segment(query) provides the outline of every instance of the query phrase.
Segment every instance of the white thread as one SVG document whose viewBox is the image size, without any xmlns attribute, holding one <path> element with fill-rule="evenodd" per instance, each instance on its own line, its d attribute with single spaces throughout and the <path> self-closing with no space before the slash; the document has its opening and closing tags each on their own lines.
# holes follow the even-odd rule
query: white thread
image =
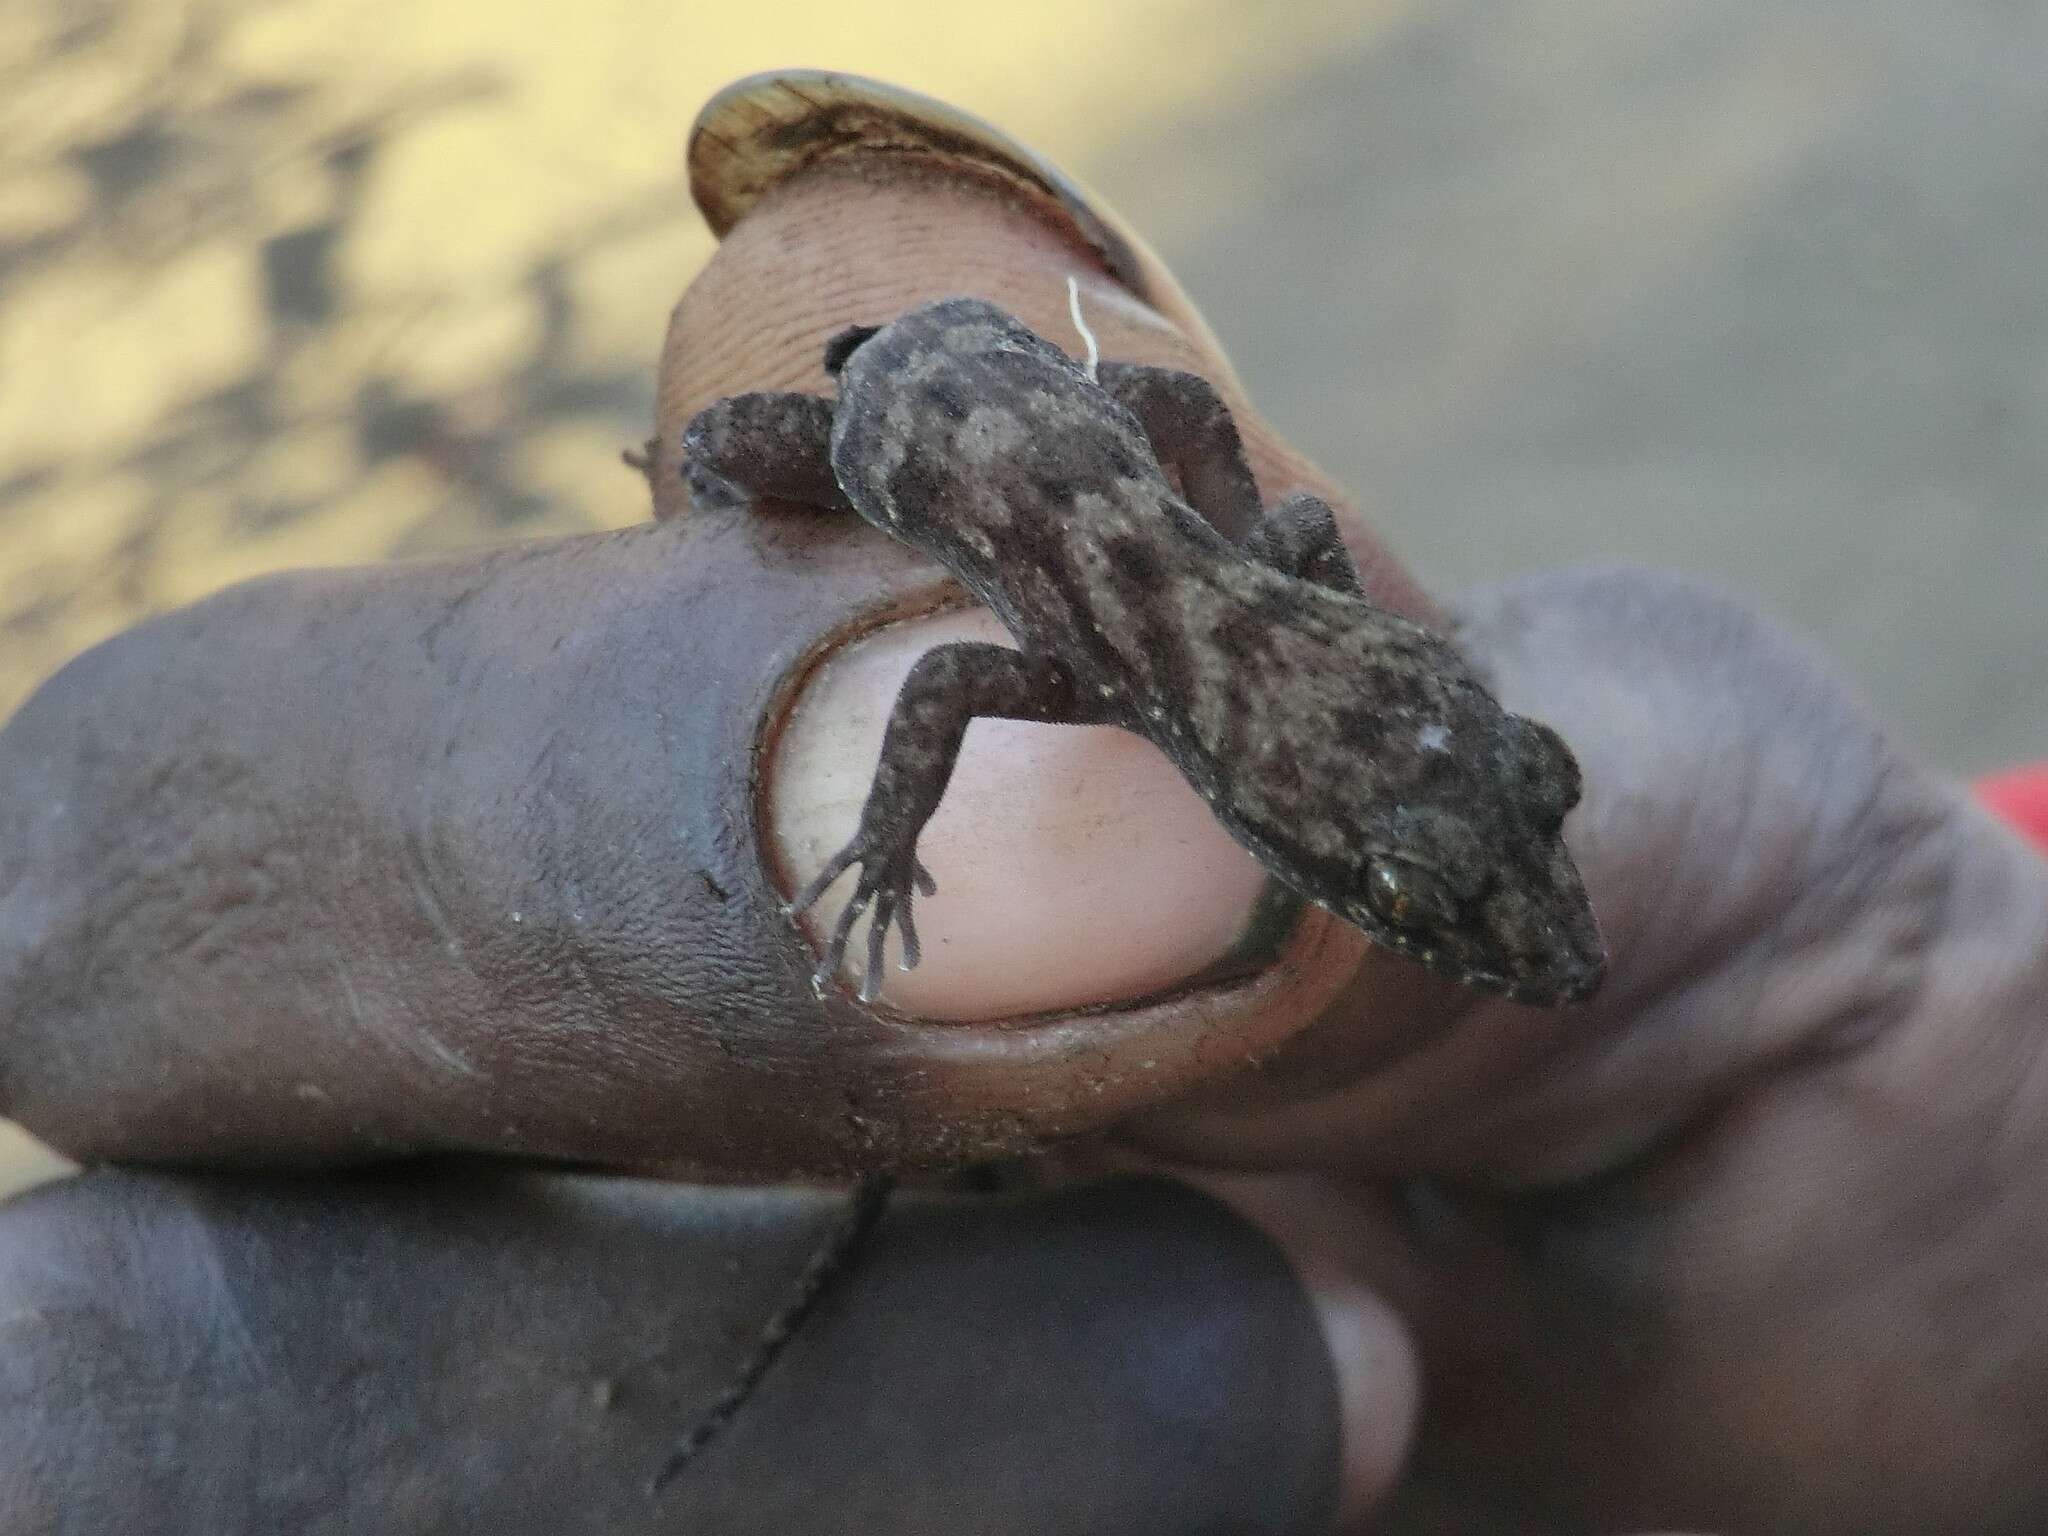
<svg viewBox="0 0 2048 1536">
<path fill-rule="evenodd" d="M 1083 317 L 1080 304 L 1077 278 L 1070 273 L 1067 280 L 1070 314 L 1075 328 L 1082 338 L 1087 348 L 1085 370 L 1092 383 L 1097 381 L 1097 367 L 1099 360 L 1099 348 L 1096 338 Z"/>
</svg>

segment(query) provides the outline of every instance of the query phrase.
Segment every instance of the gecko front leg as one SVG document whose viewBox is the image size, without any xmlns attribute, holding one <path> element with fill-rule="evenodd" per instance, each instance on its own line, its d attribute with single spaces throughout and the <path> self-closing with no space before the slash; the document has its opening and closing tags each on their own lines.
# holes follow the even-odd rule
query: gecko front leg
<svg viewBox="0 0 2048 1536">
<path fill-rule="evenodd" d="M 1319 497 L 1307 492 L 1294 492 L 1272 507 L 1242 543 L 1246 556 L 1285 573 L 1350 596 L 1364 596 L 1357 567 L 1340 534 L 1331 507 Z"/>
<path fill-rule="evenodd" d="M 892 707 L 876 771 L 854 838 L 786 905 L 792 915 L 812 906 L 847 869 L 859 864 L 860 878 L 835 924 L 812 983 L 820 990 L 841 965 L 853 926 L 871 905 L 867 963 L 859 995 L 866 1002 L 879 992 L 886 932 L 893 921 L 903 932 L 903 969 L 915 968 L 921 958 L 912 909 L 915 894 L 931 895 L 936 887 L 915 854 L 917 839 L 943 798 L 969 724 L 978 716 L 1066 724 L 1099 724 L 1120 720 L 1119 703 L 1082 690 L 1066 667 L 1053 659 L 987 643 L 962 642 L 933 647 L 911 668 Z"/>
<path fill-rule="evenodd" d="M 686 427 L 682 442 L 683 472 L 694 505 L 701 511 L 763 499 L 773 499 L 826 510 L 853 510 L 830 468 L 831 400 L 793 392 L 755 392 L 725 398 L 697 413 Z"/>
</svg>

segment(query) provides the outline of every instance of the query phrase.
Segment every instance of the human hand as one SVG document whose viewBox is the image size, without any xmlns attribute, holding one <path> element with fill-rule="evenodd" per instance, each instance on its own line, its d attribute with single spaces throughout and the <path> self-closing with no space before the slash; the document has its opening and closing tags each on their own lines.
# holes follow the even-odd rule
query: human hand
<svg viewBox="0 0 2048 1536">
<path fill-rule="evenodd" d="M 1285 1241 L 1323 1300 L 1348 1407 L 1346 1512 L 1366 1511 L 1405 1464 L 1410 1504 L 1453 1490 L 1504 1521 L 1860 1530 L 1985 1524 L 2038 1506 L 2039 1437 L 2012 1401 L 2045 1377 L 2002 1278 L 2036 1239 L 2004 1144 L 2048 964 L 2042 864 L 1957 791 L 1899 753 L 1802 649 L 1738 606 L 1680 581 L 1616 573 L 1531 580 L 1467 605 L 1458 632 L 1512 705 L 1556 725 L 1579 752 L 1589 791 L 1570 833 L 1616 955 L 1612 981 L 1592 1007 L 1547 1015 L 1453 989 L 1370 955 L 1323 1014 L 1260 1062 L 1124 1123 L 1119 1140 L 1179 1164 L 1241 1171 L 1218 1184 Z M 1015 1012 L 1095 999 L 1069 981 L 1164 937 L 1213 931 L 1165 901 L 1190 890 L 1242 922 L 1231 860 L 1131 890 L 1037 827 L 1018 847 L 979 848 L 1008 882 L 954 913 L 960 968 L 926 973 L 910 1005 L 967 1012 L 1009 958 L 1027 982 L 996 1000 Z M 812 260 L 874 289 L 838 313 L 877 319 L 972 280 L 889 261 L 886 243 L 919 217 L 858 185 L 762 208 L 734 234 L 734 290 L 707 285 L 679 312 L 664 397 L 678 418 L 733 386 L 716 368 L 760 277 Z M 865 788 L 872 740 L 822 762 L 831 792 L 793 799 L 778 821 L 785 849 L 836 847 Z M 1035 329 L 1060 335 L 1058 261 L 1006 244 L 972 264 Z M 1056 769 L 1016 758 L 992 791 L 968 780 L 947 809 L 970 838 L 950 863 L 1001 836 L 1021 792 Z M 1235 400 L 1268 498 L 1299 484 L 1346 502 Z M 1177 311 L 1193 357 L 1139 327 L 1106 342 L 1106 354 L 1196 367 L 1233 383 L 1197 322 Z M 1378 600 L 1428 618 L 1432 612 L 1355 518 L 1350 540 Z M 1108 893 L 1117 945 L 1056 925 L 1068 883 Z M 1114 818 L 1115 775 L 1101 764 L 1062 803 L 1080 826 Z M 791 346 L 770 385 L 807 370 L 805 323 L 784 321 Z M 2002 1231 L 1999 1241 L 1952 1241 L 1959 1204 Z M 911 633 L 891 658 L 899 669 L 934 637 Z M 1986 1299 L 1956 1314 L 1941 1298 L 1958 1286 Z M 1003 926 L 1009 901 L 1034 913 L 1022 936 Z M 1402 1455 L 1416 1388 L 1430 1410 Z M 1031 857 L 1049 843 L 1062 857 L 1050 876 Z M 896 670 L 864 705 L 886 708 Z"/>
<path fill-rule="evenodd" d="M 1549 1015 L 1467 996 L 1358 949 L 1342 931 L 1295 937 L 1275 971 L 1122 1015 L 1108 1041 L 1208 1037 L 1269 1058 L 1192 1096 L 1125 1090 L 1128 1073 L 1098 1071 L 1090 1092 L 1122 1091 L 1120 1141 L 1183 1166 L 1262 1170 L 1221 1185 L 1285 1244 L 1315 1289 L 1342 1395 L 1345 1512 L 1360 1519 L 1406 1464 L 1410 1514 L 1451 1488 L 1508 1527 L 1691 1521 L 1769 1530 L 1994 1528 L 2002 1507 L 2028 1508 L 2032 1415 L 1997 1409 L 2031 1380 L 2008 1271 L 2025 1272 L 2023 1026 L 2041 994 L 2041 873 L 2026 854 L 1884 744 L 1794 650 L 1717 599 L 1642 577 L 1538 581 L 1470 610 L 1463 638 L 1516 706 L 1557 724 L 1581 755 L 1589 791 L 1571 834 L 1615 950 L 1615 977 L 1594 1009 Z M 717 1129 L 664 1122 L 702 1064 L 615 1005 L 616 958 L 671 932 L 751 1047 L 810 1052 L 791 1075 L 861 1074 L 901 1038 L 838 1009 L 819 1052 L 785 986 L 805 960 L 760 921 L 657 908 L 685 857 L 625 837 L 599 888 L 626 893 L 593 976 L 478 943 L 488 998 L 542 996 L 544 1059 L 499 1049 L 492 1011 L 445 982 L 432 947 L 383 928 L 343 933 L 331 951 L 379 974 L 366 1021 L 397 999 L 439 1044 L 453 1020 L 469 1082 L 423 1048 L 368 1054 L 331 1005 L 297 1013 L 267 1055 L 256 1044 L 285 988 L 307 986 L 305 928 L 216 947 L 210 958 L 262 955 L 213 992 L 247 1014 L 246 1076 L 177 1061 L 178 1028 L 150 1040 L 90 977 L 77 993 L 122 1035 L 75 1069 L 76 1011 L 36 1039 L 10 972 L 7 1104 L 26 1104 L 72 1069 L 71 1099 L 37 1118 L 85 1150 L 122 1151 L 141 1125 L 148 1155 L 274 1164 L 423 1146 L 651 1162 L 745 1147 L 763 1112 L 725 1077 L 685 1104 Z M 1173 781 L 1119 737 L 1022 729 L 958 779 L 926 854 L 946 888 L 926 924 L 945 944 L 886 1000 L 920 1017 L 984 1019 L 1153 992 L 1229 950 L 1256 894 L 1233 847 L 1171 818 Z M 1055 335 L 1075 246 L 1037 218 L 946 179 L 817 175 L 751 213 L 678 312 L 662 394 L 664 423 L 733 388 L 804 385 L 823 334 L 945 291 L 982 290 Z M 660 762 L 621 727 L 726 670 L 767 679 L 692 719 L 741 718 L 718 739 L 744 743 L 819 622 L 750 572 L 745 605 L 768 614 L 728 650 L 658 666 L 612 630 L 595 653 L 647 662 L 633 689 L 577 673 L 613 772 L 541 798 L 495 790 L 450 850 L 465 876 L 502 866 L 541 806 L 575 813 L 531 866 L 580 883 L 574 853 L 617 807 L 661 803 Z M 769 761 L 767 811 L 783 868 L 795 873 L 863 793 L 872 752 L 845 748 L 937 628 L 905 626 L 819 675 Z M 583 554 L 582 589 L 556 577 L 451 638 L 468 725 L 524 771 L 533 728 L 575 718 L 580 689 L 484 675 L 532 615 L 571 630 L 612 609 L 636 562 Z M 784 518 L 769 536 L 678 520 L 689 546 L 638 589 L 649 611 L 737 546 L 798 548 L 803 590 L 833 623 L 868 594 L 925 579 L 854 531 L 828 548 Z M 552 1314 L 564 1296 L 487 1256 L 555 1251 L 574 1212 L 522 1209 L 445 1276 L 440 1296 L 523 1295 Z M 692 780 L 717 883 L 760 905 L 743 775 Z M 903 1026 L 968 1058 L 1040 1033 L 1038 1108 L 1090 1049 L 1088 1018 L 1036 1030 Z M 1258 1459 L 1326 1446 L 1338 1420 L 1327 1386 L 1227 1426 Z M 1082 1380 L 1134 1389 L 1085 1422 L 1115 1422 L 1171 1353 L 1108 1368 L 1059 1315 L 1020 1322 L 1034 1359 L 1088 1361 Z M 1086 299 L 1108 354 L 1184 364 L 1201 356 L 1095 280 Z M 1253 1262 L 1203 1295 L 1205 1318 L 1276 1327 L 1300 1300 Z M 853 1296 L 807 1340 L 821 1382 L 877 1328 Z M 1190 861 L 1085 860 L 1086 829 L 1112 819 Z M 903 1285 L 931 1339 L 965 1342 L 956 1282 Z M 301 1111 L 286 1090 L 326 1060 L 336 1082 L 368 1077 L 347 1115 Z M 286 1318 L 321 1316 L 347 1287 L 271 1284 L 259 1262 L 228 1294 L 292 1298 Z M 481 1384 L 443 1371 L 389 1378 L 404 1401 L 472 1408 Z M 1223 1403 L 1261 1375 L 1243 1352 L 1216 1351 L 1188 1394 Z M 1317 481 L 1259 425 L 1245 423 L 1268 491 Z M 1141 1251 L 1148 1225 L 1130 1210 L 1062 1260 Z M 294 1219 L 240 1208 L 193 1246 L 212 1252 Z M 1381 601 L 1430 612 L 1359 536 L 1353 544 Z M 88 1187 L 68 1193 L 92 1233 L 146 1225 Z M 767 1125 L 761 1171 L 818 1156 L 803 1130 Z M 952 1079 L 927 1114 L 958 1129 L 993 1107 Z M 395 1275 L 444 1260 L 440 1217 L 422 1243 L 379 1246 Z M 1107 1289 L 1096 1304 L 1125 1324 L 1169 1316 L 1162 1297 Z M 1316 1516 L 1311 1454 L 1294 1462 L 1295 1503 L 1268 1511 L 1277 1530 Z M 1045 1466 L 1079 1499 L 1111 1487 L 1072 1451 Z M 1019 802 L 1078 760 L 1082 790 L 1019 817 Z M 609 1117 L 609 1049 L 650 1078 Z M 931 1420 L 865 1426 L 877 1445 L 930 1445 Z M 385 866 L 350 887 L 374 913 L 396 884 Z M 1026 1220 L 1006 1264 L 1046 1282 Z M 7 778 L 49 752 L 11 726 Z M 48 933 L 14 888 L 5 934 Z M 1871 1389 L 1927 1421 L 1855 1411 Z M 646 1299 L 621 1310 L 641 1328 L 676 1322 Z M 1198 1250 L 1223 1256 L 1242 1233 L 1212 1224 Z M 49 1253 L 48 1221 L 25 1241 L 16 1211 L 14 1252 Z M 414 588 L 411 642 L 441 611 Z M 1218 1070 L 1184 1051 L 1176 1091 Z M 57 700 L 69 729 L 105 692 Z M 1087 922 L 1061 929 L 1079 894 L 1098 902 Z M 767 1281 L 727 1321 L 765 1312 Z M 764 1118 L 815 1114 L 797 1093 Z M 761 1483 L 718 1485 L 749 1510 Z M 1026 1130 L 1076 1128 L 1064 1106 Z M 1962 1435 L 1926 1422 L 1975 1410 Z M 414 1422 L 431 1455 L 444 1418 Z M 1407 1455 L 1420 1383 L 1430 1406 Z M 649 651 L 678 638 L 646 620 Z"/>
</svg>

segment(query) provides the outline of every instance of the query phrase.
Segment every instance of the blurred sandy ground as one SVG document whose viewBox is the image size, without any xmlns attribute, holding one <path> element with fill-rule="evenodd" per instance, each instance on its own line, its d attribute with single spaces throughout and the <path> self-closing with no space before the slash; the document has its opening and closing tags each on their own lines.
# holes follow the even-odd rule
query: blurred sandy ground
<svg viewBox="0 0 2048 1536">
<path fill-rule="evenodd" d="M 650 0 L 6 0 L 0 7 L 0 710 L 80 648 L 141 616 L 266 569 L 411 554 L 639 519 L 646 499 L 616 452 L 645 434 L 665 314 L 708 246 L 678 179 L 686 124 L 711 90 L 750 70 L 809 63 L 879 75 L 965 105 L 1082 173 L 1149 233 L 1204 306 L 1269 414 L 1358 490 L 1423 575 L 1448 587 L 1563 561 L 1621 558 L 1693 567 L 1756 593 L 1811 631 L 1937 761 L 1969 770 L 2048 747 L 2048 7 L 2012 0 L 1524 0 L 1384 0 L 1249 7 L 1230 0 L 1049 0 L 1024 8 L 924 1 L 713 6 Z M 0 1125 L 0 1182 L 29 1168 Z"/>
</svg>

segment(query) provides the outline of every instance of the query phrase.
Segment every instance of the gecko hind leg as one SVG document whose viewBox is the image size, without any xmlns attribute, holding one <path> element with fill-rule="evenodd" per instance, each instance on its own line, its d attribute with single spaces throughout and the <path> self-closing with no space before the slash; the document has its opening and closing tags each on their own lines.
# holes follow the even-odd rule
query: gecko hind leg
<svg viewBox="0 0 2048 1536">
<path fill-rule="evenodd" d="M 918 838 L 943 798 L 968 727 L 977 716 L 1051 723 L 1096 724 L 1119 718 L 1114 702 L 1084 696 L 1066 669 L 1051 659 L 988 643 L 960 642 L 933 647 L 911 668 L 891 709 L 877 768 L 854 836 L 784 908 L 792 916 L 814 905 L 840 876 L 857 865 L 861 874 L 836 920 L 812 981 L 820 993 L 842 965 L 856 923 L 868 912 L 867 962 L 858 995 L 871 1001 L 880 990 L 886 933 L 893 923 L 904 935 L 902 968 L 913 969 L 922 956 L 911 908 L 916 894 L 932 895 L 937 887 L 915 853 Z"/>
<path fill-rule="evenodd" d="M 1217 389 L 1199 374 L 1142 364 L 1105 362 L 1098 366 L 1098 383 L 1136 417 L 1160 462 L 1177 474 L 1185 500 L 1230 541 L 1242 539 L 1256 527 L 1262 510 L 1259 492 L 1233 415 Z"/>
<path fill-rule="evenodd" d="M 725 398 L 698 412 L 684 429 L 682 472 L 697 510 L 710 510 L 767 498 L 828 510 L 852 510 L 834 475 L 829 461 L 833 402 L 822 397 L 792 392 L 753 392 Z"/>
<path fill-rule="evenodd" d="M 1306 492 L 1294 492 L 1273 506 L 1242 543 L 1243 552 L 1250 558 L 1282 572 L 1347 595 L 1364 596 L 1358 569 L 1341 537 L 1332 509 L 1320 498 Z"/>
</svg>

